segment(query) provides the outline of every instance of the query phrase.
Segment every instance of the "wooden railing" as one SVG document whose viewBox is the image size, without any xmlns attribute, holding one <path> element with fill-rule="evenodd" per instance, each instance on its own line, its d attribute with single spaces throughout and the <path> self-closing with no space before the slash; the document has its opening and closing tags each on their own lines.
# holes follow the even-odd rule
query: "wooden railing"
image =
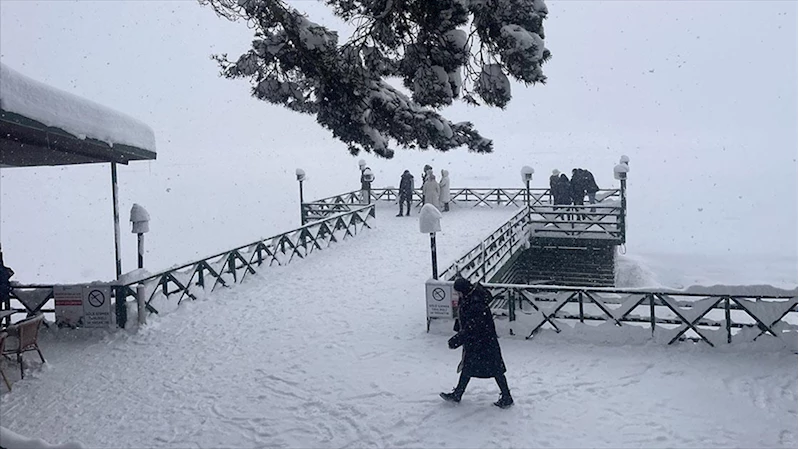
<svg viewBox="0 0 799 449">
<path fill-rule="evenodd" d="M 625 233 L 623 216 L 624 212 L 619 204 L 605 204 L 600 203 L 592 205 L 549 206 L 532 207 L 530 220 L 533 239 L 558 238 L 607 240 L 617 243 L 625 243 Z"/>
<path fill-rule="evenodd" d="M 598 191 L 596 196 L 598 203 L 593 205 L 553 206 L 551 199 L 550 189 L 529 189 L 530 212 L 529 217 L 533 239 L 557 238 L 606 240 L 615 243 L 624 243 L 626 239 L 625 221 L 621 198 L 622 193 L 620 189 L 606 189 Z M 451 204 L 456 205 L 476 207 L 524 207 L 527 203 L 527 190 L 523 188 L 451 188 Z M 325 218 L 330 215 L 349 211 L 361 204 L 360 191 L 353 191 L 301 204 L 303 218 L 306 223 Z M 398 189 L 394 188 L 371 189 L 371 202 L 398 202 Z M 421 207 L 422 197 L 421 189 L 414 189 L 412 200 L 417 207 Z"/>
<path fill-rule="evenodd" d="M 521 249 L 528 245 L 527 215 L 527 209 L 523 208 L 493 232 L 476 246 L 468 251 L 440 274 L 439 279 L 444 280 L 452 280 L 459 276 L 474 282 L 482 282 L 492 279 L 514 256 Z"/>
<path fill-rule="evenodd" d="M 662 337 L 670 344 L 682 340 L 703 341 L 711 346 L 738 341 L 753 341 L 765 335 L 796 341 L 797 295 L 759 295 L 703 294 L 674 291 L 633 290 L 532 285 L 498 284 L 483 284 L 493 295 L 492 309 L 496 315 L 503 315 L 525 327 L 528 340 L 547 325 L 558 333 L 565 322 L 608 321 L 619 327 L 631 326 L 648 327 L 652 335 Z"/>
<path fill-rule="evenodd" d="M 139 279 L 127 281 L 112 288 L 112 296 L 136 299 L 136 285 L 144 284 L 146 293 L 146 307 L 149 312 L 159 313 L 153 302 L 155 298 L 170 299 L 177 296 L 176 306 L 186 298 L 197 299 L 199 295 L 220 287 L 229 287 L 262 269 L 277 265 L 286 265 L 297 259 L 302 259 L 314 252 L 325 249 L 335 242 L 353 237 L 364 227 L 370 228 L 375 216 L 375 205 L 358 205 L 349 212 L 333 215 L 290 231 L 245 245 L 193 262 L 182 265 Z M 13 285 L 10 299 L 20 301 L 25 308 L 12 308 L 10 303 L 1 307 L 21 314 L 52 313 L 55 309 L 43 307 L 53 298 L 53 285 Z M 3 318 L 11 321 L 11 316 Z"/>
</svg>

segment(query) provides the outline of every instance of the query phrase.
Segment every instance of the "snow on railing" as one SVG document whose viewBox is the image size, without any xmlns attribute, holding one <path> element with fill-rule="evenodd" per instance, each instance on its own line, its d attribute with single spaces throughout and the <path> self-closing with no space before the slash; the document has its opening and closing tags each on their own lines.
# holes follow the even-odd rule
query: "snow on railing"
<svg viewBox="0 0 799 449">
<path fill-rule="evenodd" d="M 529 340 L 547 326 L 559 334 L 567 322 L 607 322 L 619 327 L 649 330 L 652 338 L 671 344 L 681 340 L 703 341 L 711 346 L 722 343 L 751 342 L 765 335 L 778 338 L 795 349 L 797 337 L 797 295 L 708 294 L 663 290 L 627 290 L 621 289 L 487 283 L 483 285 L 493 294 L 492 309 L 496 315 L 507 316 L 513 334 L 523 330 Z"/>
<path fill-rule="evenodd" d="M 527 208 L 523 208 L 493 232 L 485 239 L 458 259 L 449 267 L 440 274 L 439 279 L 449 281 L 459 276 L 474 282 L 489 280 L 501 270 L 520 249 L 529 246 L 527 222 L 528 218 Z"/>
<path fill-rule="evenodd" d="M 136 285 L 145 285 L 146 299 L 146 308 L 149 312 L 158 313 L 153 301 L 163 301 L 179 293 L 176 305 L 186 298 L 197 299 L 198 295 L 221 286 L 228 287 L 241 282 L 249 275 L 254 274 L 261 268 L 275 265 L 287 265 L 296 258 L 302 259 L 314 252 L 329 247 L 332 243 L 352 237 L 365 227 L 370 228 L 375 215 L 375 205 L 361 205 L 348 212 L 330 216 L 290 231 L 245 245 L 193 262 L 178 266 L 132 281 L 124 281 L 124 285 L 117 285 L 112 288 L 112 294 L 115 298 L 122 294 L 125 298 L 136 298 Z M 27 285 L 13 284 L 10 299 L 20 303 L 21 307 L 12 307 L 11 301 L 0 305 L 0 319 L 7 323 L 12 322 L 12 315 L 28 316 L 39 313 L 55 313 L 54 308 L 45 308 L 53 298 L 53 285 Z"/>
<path fill-rule="evenodd" d="M 195 299 L 208 288 L 212 291 L 221 285 L 227 287 L 242 281 L 250 274 L 254 274 L 263 266 L 269 267 L 275 264 L 280 266 L 289 264 L 296 257 L 302 259 L 315 251 L 329 247 L 333 243 L 355 236 L 363 227 L 371 228 L 370 223 L 375 217 L 375 205 L 364 205 L 347 212 L 333 215 L 284 233 L 248 244 L 210 257 L 149 276 L 143 279 L 127 283 L 122 287 L 126 296 L 135 296 L 135 286 L 141 284 L 145 285 L 146 297 L 146 306 L 149 311 L 157 313 L 153 303 L 156 298 L 166 299 L 172 295 L 179 294 L 177 305 L 185 298 Z"/>
<path fill-rule="evenodd" d="M 596 193 L 597 204 L 553 206 L 549 189 L 530 189 L 531 225 L 532 236 L 543 238 L 572 238 L 614 240 L 624 243 L 625 233 L 620 189 L 604 189 Z M 523 188 L 451 188 L 451 205 L 469 204 L 473 207 L 482 207 L 506 206 L 524 207 L 527 203 L 527 190 Z M 301 203 L 302 215 L 307 222 L 323 219 L 329 215 L 348 211 L 361 205 L 360 191 L 352 191 L 310 202 Z M 371 189 L 371 201 L 398 202 L 398 188 Z M 422 205 L 422 189 L 414 189 L 412 199 L 417 208 Z"/>
</svg>

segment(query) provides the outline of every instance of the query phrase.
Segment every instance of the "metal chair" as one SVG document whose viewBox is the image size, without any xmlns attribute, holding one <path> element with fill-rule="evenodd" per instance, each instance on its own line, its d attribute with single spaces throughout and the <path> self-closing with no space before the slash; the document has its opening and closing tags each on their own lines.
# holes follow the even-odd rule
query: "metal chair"
<svg viewBox="0 0 799 449">
<path fill-rule="evenodd" d="M 38 346 L 38 334 L 39 328 L 44 319 L 44 314 L 39 314 L 32 318 L 21 321 L 7 328 L 7 331 L 16 334 L 18 345 L 14 348 L 4 348 L 0 353 L 4 356 L 15 354 L 20 367 L 21 378 L 24 378 L 24 370 L 22 353 L 36 350 L 38 353 L 43 364 L 45 360 Z"/>
</svg>

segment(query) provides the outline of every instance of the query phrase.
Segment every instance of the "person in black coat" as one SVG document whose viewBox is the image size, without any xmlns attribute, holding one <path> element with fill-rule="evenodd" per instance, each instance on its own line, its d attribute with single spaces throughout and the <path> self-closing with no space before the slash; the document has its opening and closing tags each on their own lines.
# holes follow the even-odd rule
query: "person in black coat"
<svg viewBox="0 0 799 449">
<path fill-rule="evenodd" d="M 571 204 L 571 183 L 565 174 L 560 174 L 560 175 L 551 187 L 552 191 L 553 200 L 556 210 L 560 209 L 556 206 L 567 206 Z M 555 216 L 557 218 L 563 218 L 563 214 Z"/>
<path fill-rule="evenodd" d="M 575 168 L 572 172 L 571 184 L 572 196 L 571 194 L 573 205 L 583 205 L 586 192 L 586 188 L 585 177 L 582 170 Z"/>
<path fill-rule="evenodd" d="M 14 275 L 14 271 L 9 267 L 4 264 L 3 258 L 2 249 L 0 249 L 0 304 L 10 304 L 10 296 L 12 289 L 10 278 Z"/>
<path fill-rule="evenodd" d="M 586 191 L 588 198 L 590 204 L 597 204 L 596 195 L 599 189 L 599 188 L 592 173 L 588 170 L 582 170 L 584 176 L 584 180 Z M 596 208 L 592 208 L 591 211 L 595 213 Z"/>
<path fill-rule="evenodd" d="M 491 311 L 489 307 L 490 294 L 481 284 L 472 284 L 466 279 L 460 278 L 455 281 L 454 288 L 460 295 L 458 310 L 459 324 L 457 334 L 448 341 L 449 348 L 454 349 L 463 346 L 462 360 L 459 366 L 460 376 L 458 384 L 451 393 L 439 393 L 444 400 L 452 402 L 459 402 L 471 378 L 494 378 L 501 391 L 501 397 L 493 404 L 501 408 L 507 408 L 514 403 L 504 374 L 506 370 L 498 341 Z"/>
<path fill-rule="evenodd" d="M 410 174 L 409 170 L 405 170 L 401 177 L 399 188 L 399 212 L 398 217 L 403 216 L 403 204 L 407 204 L 407 216 L 410 216 L 411 205 L 413 192 L 414 176 Z"/>
</svg>

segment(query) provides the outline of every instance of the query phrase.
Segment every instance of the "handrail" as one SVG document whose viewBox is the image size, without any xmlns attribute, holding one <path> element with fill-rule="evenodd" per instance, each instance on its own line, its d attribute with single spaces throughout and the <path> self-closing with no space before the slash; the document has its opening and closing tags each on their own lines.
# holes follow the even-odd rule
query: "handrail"
<svg viewBox="0 0 799 449">
<path fill-rule="evenodd" d="M 641 289 L 591 288 L 562 286 L 485 283 L 485 287 L 492 293 L 494 310 L 506 310 L 509 321 L 516 321 L 526 305 L 529 312 L 524 312 L 525 322 L 531 326 L 527 339 L 531 338 L 548 323 L 556 332 L 560 332 L 558 320 L 601 321 L 611 321 L 619 327 L 625 323 L 648 324 L 652 335 L 658 334 L 669 340 L 667 344 L 686 339 L 703 341 L 713 347 L 721 341 L 712 331 L 724 329 L 727 344 L 734 340 L 753 341 L 766 334 L 780 338 L 785 330 L 794 331 L 793 340 L 797 326 L 788 322 L 786 317 L 793 313 L 791 320 L 795 323 L 797 311 L 797 295 L 713 294 L 692 293 L 666 289 Z M 750 329 L 755 332 L 734 333 L 733 329 L 745 330 Z M 683 335 L 690 331 L 699 336 L 688 338 Z M 710 314 L 723 315 L 721 319 L 711 318 Z M 664 324 L 678 327 L 665 329 Z"/>
<path fill-rule="evenodd" d="M 444 280 L 452 280 L 459 275 L 471 281 L 485 281 L 495 275 L 519 250 L 527 245 L 528 230 L 527 219 L 528 213 L 526 208 L 520 210 L 476 246 L 466 252 L 449 267 L 440 274 L 439 279 Z"/>
</svg>

